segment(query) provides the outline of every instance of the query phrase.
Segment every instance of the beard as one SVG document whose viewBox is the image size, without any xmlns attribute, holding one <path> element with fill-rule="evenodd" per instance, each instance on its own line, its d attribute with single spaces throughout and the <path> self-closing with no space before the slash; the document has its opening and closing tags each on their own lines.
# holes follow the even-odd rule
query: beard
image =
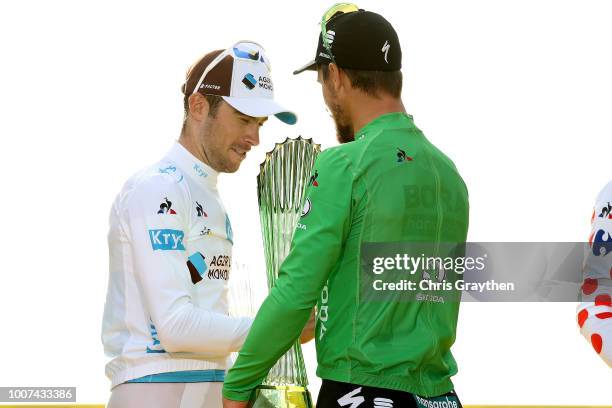
<svg viewBox="0 0 612 408">
<path fill-rule="evenodd" d="M 330 108 L 332 117 L 334 121 L 336 127 L 337 135 L 337 140 L 342 144 L 354 141 L 354 128 L 353 124 L 348 117 L 345 112 L 339 104 L 333 103 Z"/>
<path fill-rule="evenodd" d="M 214 117 L 209 117 L 204 127 L 200 140 L 204 141 L 201 145 L 201 151 L 208 165 L 218 172 L 223 173 L 233 173 L 237 171 L 240 166 L 241 161 L 232 160 L 229 156 L 234 154 L 232 151 L 225 146 L 218 143 L 220 139 L 219 130 L 220 125 Z"/>
</svg>

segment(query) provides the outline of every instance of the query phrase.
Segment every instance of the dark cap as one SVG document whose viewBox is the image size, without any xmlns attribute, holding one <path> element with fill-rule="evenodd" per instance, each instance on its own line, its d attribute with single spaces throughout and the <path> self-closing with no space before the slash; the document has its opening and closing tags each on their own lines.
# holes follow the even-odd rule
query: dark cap
<svg viewBox="0 0 612 408">
<path fill-rule="evenodd" d="M 219 49 L 208 53 L 196 61 L 186 72 L 186 79 L 181 89 L 182 93 L 187 96 L 191 95 L 204 71 L 208 66 L 223 50 Z M 224 95 L 229 94 L 230 80 L 226 78 L 229 76 L 225 72 L 231 72 L 233 66 L 232 65 L 231 57 L 226 57 L 222 62 L 212 69 L 208 76 L 213 77 L 219 77 L 218 82 L 223 82 L 224 87 L 219 87 L 219 89 L 211 88 L 205 88 L 201 87 L 197 90 L 202 94 L 211 94 Z"/>
<path fill-rule="evenodd" d="M 336 64 L 342 68 L 370 71 L 396 71 L 401 69 L 401 48 L 397 34 L 392 26 L 385 18 L 378 14 L 368 11 L 360 10 L 354 12 L 350 12 L 336 15 L 329 20 L 326 26 L 328 41 L 331 45 L 331 50 Z M 321 32 L 318 38 L 318 44 L 315 59 L 292 73 L 298 74 L 306 70 L 316 70 L 317 64 L 329 64 L 333 61 L 323 43 Z"/>
</svg>

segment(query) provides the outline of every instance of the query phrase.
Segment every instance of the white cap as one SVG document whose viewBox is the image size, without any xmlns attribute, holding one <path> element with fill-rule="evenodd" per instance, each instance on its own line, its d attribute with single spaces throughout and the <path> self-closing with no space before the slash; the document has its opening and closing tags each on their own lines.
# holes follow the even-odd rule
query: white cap
<svg viewBox="0 0 612 408">
<path fill-rule="evenodd" d="M 193 94 L 197 91 L 203 94 L 221 95 L 225 101 L 241 113 L 254 117 L 262 117 L 274 115 L 280 120 L 288 124 L 296 124 L 297 116 L 274 101 L 274 93 L 273 84 L 270 73 L 271 67 L 263 49 L 259 44 L 249 41 L 241 41 L 221 53 L 204 68 L 198 82 L 193 89 Z"/>
</svg>

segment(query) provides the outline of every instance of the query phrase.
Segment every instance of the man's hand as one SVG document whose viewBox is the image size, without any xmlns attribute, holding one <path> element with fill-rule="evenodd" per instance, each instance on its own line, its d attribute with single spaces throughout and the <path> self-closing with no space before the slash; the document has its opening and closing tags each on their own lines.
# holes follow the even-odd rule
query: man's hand
<svg viewBox="0 0 612 408">
<path fill-rule="evenodd" d="M 247 408 L 248 406 L 248 401 L 236 401 L 230 400 L 224 397 L 223 400 L 223 408 Z"/>
<path fill-rule="evenodd" d="M 312 309 L 311 315 L 309 320 L 304 327 L 300 336 L 300 340 L 301 344 L 307 343 L 312 340 L 315 336 L 316 314 L 316 307 Z"/>
</svg>

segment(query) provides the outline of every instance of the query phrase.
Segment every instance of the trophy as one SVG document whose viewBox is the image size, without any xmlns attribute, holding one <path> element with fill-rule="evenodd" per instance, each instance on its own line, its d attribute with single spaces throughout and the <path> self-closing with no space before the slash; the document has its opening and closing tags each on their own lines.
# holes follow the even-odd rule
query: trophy
<svg viewBox="0 0 612 408">
<path fill-rule="evenodd" d="M 305 191 L 316 156 L 320 153 L 320 145 L 314 144 L 311 139 L 304 139 L 299 136 L 296 140 L 287 138 L 283 143 L 276 144 L 272 151 L 266 154 L 266 158 L 260 166 L 260 173 L 257 178 L 258 190 L 258 198 L 266 264 L 268 286 L 269 290 L 274 286 L 281 265 L 288 253 L 297 223 L 302 214 Z M 307 388 L 308 381 L 300 344 L 298 340 L 287 353 L 280 358 L 260 387 L 258 387 L 251 401 L 253 408 L 309 408 L 313 407 L 311 396 Z"/>
</svg>

